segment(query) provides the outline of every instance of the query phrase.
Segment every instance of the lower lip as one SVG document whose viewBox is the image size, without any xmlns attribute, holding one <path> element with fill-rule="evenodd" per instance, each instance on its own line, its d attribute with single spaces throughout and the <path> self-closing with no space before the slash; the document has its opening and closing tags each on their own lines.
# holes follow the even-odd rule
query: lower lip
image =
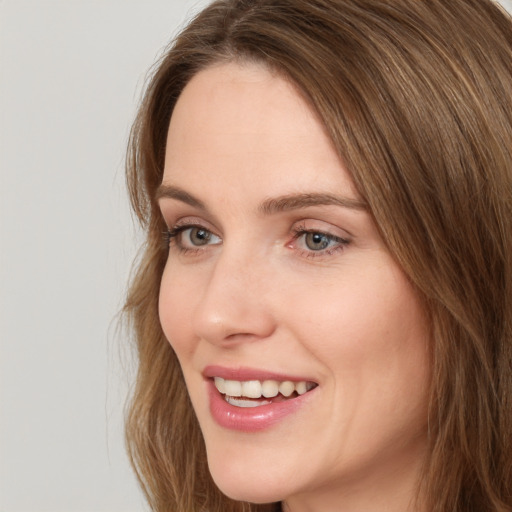
<svg viewBox="0 0 512 512">
<path fill-rule="evenodd" d="M 246 432 L 257 432 L 271 427 L 295 412 L 302 406 L 308 402 L 315 390 L 312 390 L 305 394 L 282 402 L 269 404 L 256 407 L 244 408 L 234 406 L 226 402 L 223 395 L 219 393 L 211 379 L 207 382 L 208 387 L 210 407 L 210 411 L 215 421 L 221 426 L 229 429 Z"/>
</svg>

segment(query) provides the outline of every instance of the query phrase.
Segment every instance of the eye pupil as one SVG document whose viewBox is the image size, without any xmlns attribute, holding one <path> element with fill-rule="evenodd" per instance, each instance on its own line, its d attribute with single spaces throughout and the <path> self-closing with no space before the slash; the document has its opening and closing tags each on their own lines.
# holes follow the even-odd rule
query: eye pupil
<svg viewBox="0 0 512 512">
<path fill-rule="evenodd" d="M 309 249 L 314 250 L 322 250 L 328 247 L 330 242 L 329 238 L 325 235 L 320 233 L 307 233 L 305 239 L 306 244 Z"/>
<path fill-rule="evenodd" d="M 209 241 L 211 237 L 211 233 L 203 228 L 193 228 L 190 233 L 190 239 L 192 244 L 198 246 L 202 245 L 206 245 Z"/>
</svg>

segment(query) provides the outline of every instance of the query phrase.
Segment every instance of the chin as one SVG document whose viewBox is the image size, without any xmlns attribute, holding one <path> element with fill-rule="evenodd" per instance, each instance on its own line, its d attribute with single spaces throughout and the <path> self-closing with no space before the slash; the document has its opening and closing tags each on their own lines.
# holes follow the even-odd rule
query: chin
<svg viewBox="0 0 512 512">
<path fill-rule="evenodd" d="M 234 500 L 260 504 L 278 502 L 283 500 L 283 489 L 276 486 L 272 486 L 268 487 L 258 481 L 248 481 L 248 479 L 239 477 L 232 478 L 212 472 L 212 476 L 215 483 L 222 493 Z"/>
<path fill-rule="evenodd" d="M 235 500 L 261 504 L 282 501 L 287 494 L 287 490 L 282 478 L 280 478 L 272 471 L 268 471 L 269 468 L 257 463 L 249 467 L 248 462 L 251 458 L 244 461 L 237 461 L 227 456 L 218 455 L 214 456 L 208 456 L 208 464 L 211 475 L 215 483 L 222 493 L 230 498 Z"/>
</svg>

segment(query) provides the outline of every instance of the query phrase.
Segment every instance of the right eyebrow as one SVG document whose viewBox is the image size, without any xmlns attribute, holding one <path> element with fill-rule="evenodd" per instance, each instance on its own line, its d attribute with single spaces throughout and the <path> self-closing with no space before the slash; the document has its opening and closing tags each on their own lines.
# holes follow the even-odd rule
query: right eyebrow
<svg viewBox="0 0 512 512">
<path fill-rule="evenodd" d="M 155 199 L 158 203 L 158 201 L 163 198 L 168 198 L 178 200 L 196 208 L 206 211 L 206 207 L 202 201 L 190 194 L 184 190 L 178 187 L 170 185 L 161 184 L 158 188 L 155 194 Z"/>
</svg>

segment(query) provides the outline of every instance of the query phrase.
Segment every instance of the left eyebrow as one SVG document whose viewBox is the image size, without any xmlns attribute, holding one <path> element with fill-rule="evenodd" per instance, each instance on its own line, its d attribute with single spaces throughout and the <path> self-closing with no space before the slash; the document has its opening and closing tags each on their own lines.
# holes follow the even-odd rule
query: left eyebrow
<svg viewBox="0 0 512 512">
<path fill-rule="evenodd" d="M 322 206 L 331 205 L 338 206 L 350 209 L 366 211 L 368 208 L 366 202 L 356 199 L 324 193 L 305 193 L 301 194 L 292 194 L 265 200 L 259 207 L 260 212 L 266 215 L 315 206 Z"/>
</svg>

